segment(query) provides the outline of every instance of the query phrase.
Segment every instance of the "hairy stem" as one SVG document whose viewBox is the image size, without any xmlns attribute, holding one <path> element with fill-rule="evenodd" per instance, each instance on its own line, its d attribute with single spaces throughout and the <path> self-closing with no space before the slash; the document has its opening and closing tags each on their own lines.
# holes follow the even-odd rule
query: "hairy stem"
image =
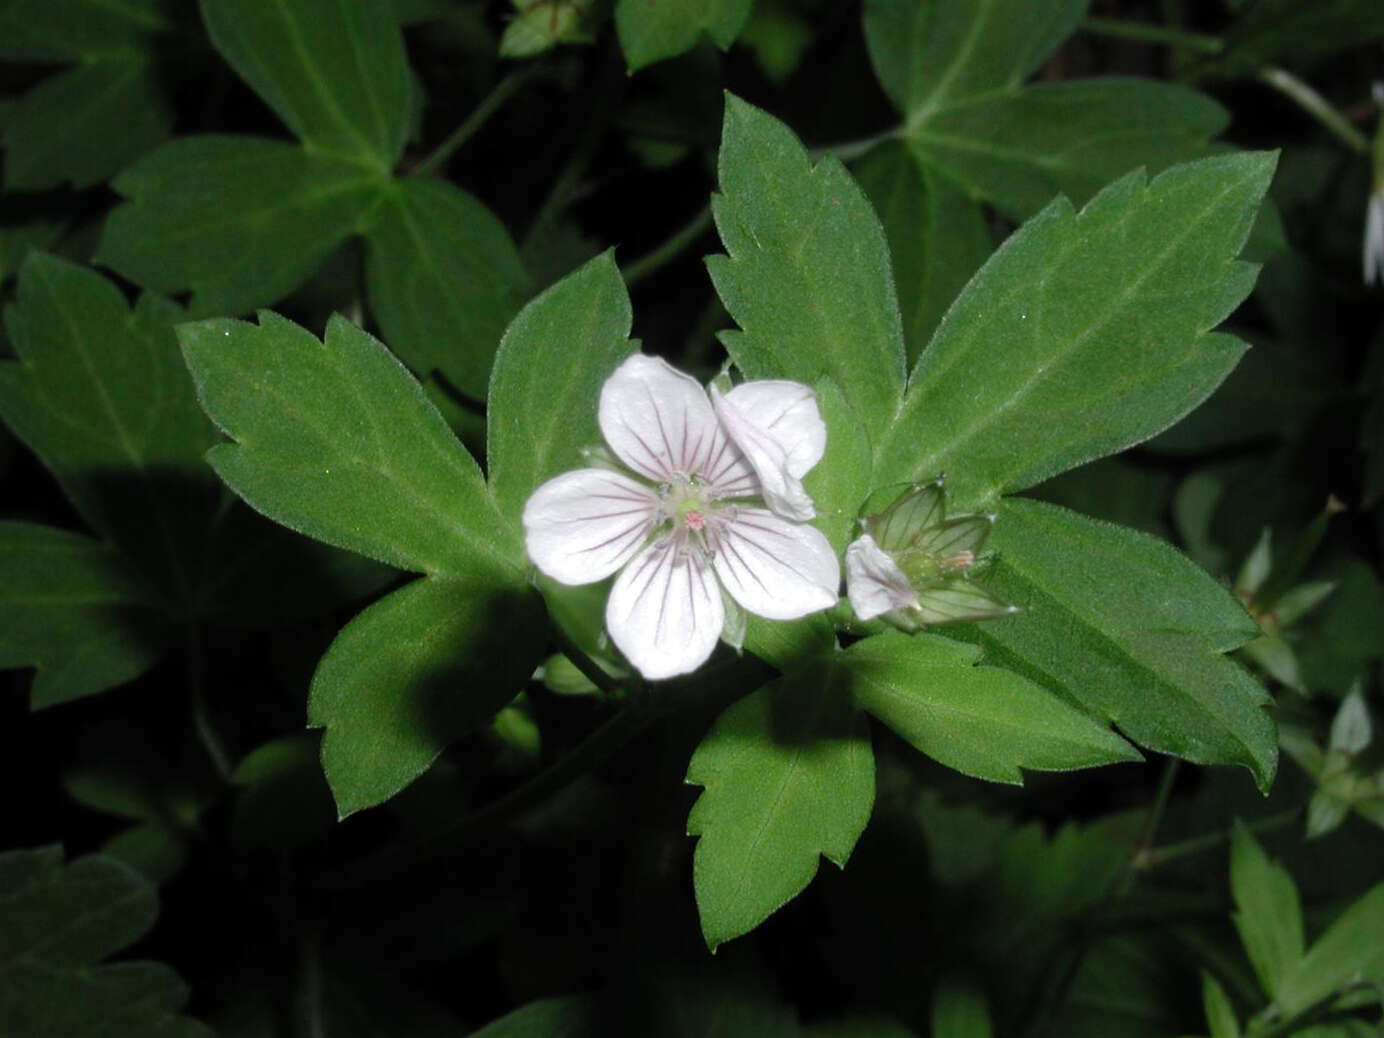
<svg viewBox="0 0 1384 1038">
<path fill-rule="evenodd" d="M 478 131 L 498 109 L 533 76 L 533 67 L 523 67 L 508 73 L 479 103 L 466 119 L 435 149 L 413 168 L 412 175 L 426 175 L 435 171 L 472 136 Z"/>
<path fill-rule="evenodd" d="M 1353 152 L 1364 155 L 1370 152 L 1370 142 L 1328 101 L 1311 86 L 1291 73 L 1281 68 L 1270 66 L 1261 70 L 1257 78 L 1295 103 Z"/>
<path fill-rule="evenodd" d="M 625 280 L 628 286 L 632 286 L 660 269 L 679 255 L 688 247 L 697 241 L 711 228 L 713 221 L 711 208 L 709 204 L 655 248 L 630 264 L 625 271 Z"/>
<path fill-rule="evenodd" d="M 1080 25 L 1081 30 L 1090 34 L 1160 45 L 1166 45 L 1205 54 L 1219 54 L 1224 48 L 1224 42 L 1217 37 L 1164 26 L 1099 17 L 1091 17 L 1083 20 Z"/>
</svg>

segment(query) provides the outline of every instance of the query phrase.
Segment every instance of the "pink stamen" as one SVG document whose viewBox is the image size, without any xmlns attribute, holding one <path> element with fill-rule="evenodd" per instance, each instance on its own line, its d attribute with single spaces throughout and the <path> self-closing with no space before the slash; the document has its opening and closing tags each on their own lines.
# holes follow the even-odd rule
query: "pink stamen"
<svg viewBox="0 0 1384 1038">
<path fill-rule="evenodd" d="M 704 529 L 707 525 L 707 521 L 705 517 L 701 512 L 694 510 L 688 510 L 684 515 L 684 524 L 687 529 L 694 531 L 699 531 Z"/>
</svg>

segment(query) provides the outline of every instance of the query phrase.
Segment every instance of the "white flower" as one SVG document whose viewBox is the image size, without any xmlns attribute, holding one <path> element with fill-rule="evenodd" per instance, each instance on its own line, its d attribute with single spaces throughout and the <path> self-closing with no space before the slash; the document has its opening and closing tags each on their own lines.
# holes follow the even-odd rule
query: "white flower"
<svg viewBox="0 0 1384 1038">
<path fill-rule="evenodd" d="M 1363 276 L 1365 284 L 1372 284 L 1381 278 L 1384 273 L 1384 181 L 1377 183 L 1368 201 L 1363 246 Z"/>
<path fill-rule="evenodd" d="M 800 480 L 824 455 L 826 431 L 811 388 L 792 381 L 752 381 L 710 397 L 699 383 L 659 359 L 637 354 L 626 360 L 602 386 L 598 418 L 607 445 L 632 474 L 592 468 L 570 471 L 543 484 L 529 497 L 523 516 L 528 554 L 540 570 L 562 584 L 591 584 L 619 571 L 606 606 L 606 625 L 614 642 L 645 678 L 665 678 L 695 670 L 714 650 L 726 616 L 722 588 L 746 611 L 774 620 L 792 620 L 834 605 L 841 577 L 836 555 L 823 534 L 803 522 L 815 513 Z"/>
<path fill-rule="evenodd" d="M 880 548 L 869 534 L 863 534 L 848 546 L 846 556 L 848 599 L 855 614 L 863 622 L 896 610 L 915 608 L 920 604 L 917 594 L 908 578 L 891 557 Z"/>
</svg>

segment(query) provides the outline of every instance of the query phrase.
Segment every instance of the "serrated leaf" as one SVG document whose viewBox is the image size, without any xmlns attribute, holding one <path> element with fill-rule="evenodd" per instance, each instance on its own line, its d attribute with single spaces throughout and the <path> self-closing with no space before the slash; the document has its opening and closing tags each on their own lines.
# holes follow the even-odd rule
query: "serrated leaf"
<svg viewBox="0 0 1384 1038">
<path fill-rule="evenodd" d="M 12 61 L 53 62 L 92 60 L 138 48 L 150 34 L 168 31 L 173 27 L 171 0 L 124 0 L 117 4 L 94 0 L 3 0 L 0 4 L 0 59 Z"/>
<path fill-rule="evenodd" d="M 532 287 L 508 231 L 495 215 L 474 197 L 440 180 L 410 178 L 394 182 L 373 218 L 366 236 L 366 277 L 371 307 L 392 350 L 421 375 L 436 370 L 466 395 L 483 401 L 499 339 Z"/>
<path fill-rule="evenodd" d="M 1379 939 L 1384 930 L 1384 883 L 1375 886 L 1345 910 L 1297 963 L 1296 968 L 1285 973 L 1275 993 L 1275 1001 L 1286 1016 L 1297 1014 L 1352 984 L 1362 982 L 1378 983 L 1384 979 L 1384 942 Z"/>
<path fill-rule="evenodd" d="M 112 549 L 87 538 L 48 527 L 18 522 L 0 522 L 0 668 L 37 667 L 31 694 L 31 707 L 36 709 L 103 691 L 137 677 L 157 661 L 164 643 L 162 625 L 155 607 L 157 599 L 135 576 Z"/>
<path fill-rule="evenodd" d="M 728 49 L 745 27 L 753 7 L 753 0 L 617 0 L 615 18 L 618 35 L 630 72 L 682 53 L 692 48 L 705 32 L 721 50 Z"/>
<path fill-rule="evenodd" d="M 870 55 L 882 87 L 911 123 L 954 100 L 1018 85 L 1040 66 L 1049 54 L 1076 28 L 1091 0 L 982 0 L 961 4 L 937 0 L 866 0 L 863 25 Z"/>
<path fill-rule="evenodd" d="M 902 409 L 876 450 L 876 483 L 921 480 L 945 471 L 952 499 L 961 511 L 1146 439 L 1186 414 L 1225 378 L 1245 348 L 1238 339 L 1205 331 L 1226 317 L 1251 290 L 1257 268 L 1236 260 L 1274 168 L 1273 155 L 1248 153 L 1187 163 L 1149 182 L 1137 171 L 1109 186 L 1078 214 L 1060 198 L 1008 239 L 966 287 L 914 368 Z"/>
<path fill-rule="evenodd" d="M 1233 917 L 1248 956 L 1265 991 L 1274 999 L 1278 996 L 1287 978 L 1297 970 L 1304 948 L 1302 913 L 1297 888 L 1286 869 L 1271 861 L 1246 827 L 1238 821 L 1232 835 L 1230 866 L 1230 883 L 1237 910 Z"/>
<path fill-rule="evenodd" d="M 723 341 L 734 362 L 749 378 L 788 378 L 810 383 L 829 376 L 872 435 L 895 413 L 904 378 L 903 334 L 884 233 L 866 197 L 837 159 L 827 157 L 814 165 L 793 133 L 776 118 L 728 94 L 719 163 L 720 194 L 712 199 L 716 223 L 728 255 L 708 257 L 707 266 L 720 297 L 742 330 L 723 333 Z"/>
<path fill-rule="evenodd" d="M 867 725 L 845 694 L 843 673 L 826 663 L 802 669 L 730 706 L 717 720 L 690 760 L 686 782 L 705 787 L 688 816 L 687 833 L 699 837 L 694 855 L 694 884 L 703 933 L 709 949 L 748 932 L 804 889 L 816 873 L 820 855 L 843 867 L 867 822 L 874 801 L 874 769 Z"/>
<path fill-rule="evenodd" d="M 870 486 L 871 454 L 870 443 L 862 422 L 830 379 L 822 379 L 814 387 L 819 410 L 828 431 L 824 456 L 805 477 L 804 487 L 813 500 L 817 515 L 814 523 L 826 536 L 839 555 L 856 532 L 856 518 Z"/>
<path fill-rule="evenodd" d="M 103 181 L 166 139 L 172 122 L 172 111 L 150 55 L 133 52 L 83 64 L 52 76 L 24 94 L 6 121 L 3 137 L 5 189 L 28 191 L 57 187 L 67 182 L 79 190 Z"/>
<path fill-rule="evenodd" d="M 910 367 L 931 338 L 945 311 L 995 248 L 983 210 L 947 179 L 918 165 L 902 142 L 890 141 L 872 149 L 854 168 L 855 176 L 877 212 L 888 239 Z"/>
<path fill-rule="evenodd" d="M 461 447 L 420 386 L 377 340 L 339 316 L 331 318 L 324 341 L 267 310 L 257 324 L 221 319 L 182 325 L 178 333 L 204 409 L 234 442 L 216 446 L 207 457 L 219 476 L 256 510 L 301 533 L 403 569 L 505 584 L 517 579 L 522 556 L 516 532 L 500 519 L 475 461 Z"/>
<path fill-rule="evenodd" d="M 370 0 L 201 0 L 202 17 L 213 43 L 234 69 L 314 152 L 357 160 L 385 172 L 398 160 L 408 131 L 412 89 L 401 30 L 392 5 Z"/>
<path fill-rule="evenodd" d="M 540 601 L 530 589 L 431 577 L 416 581 L 366 609 L 340 632 L 319 664 L 312 681 L 308 710 L 309 726 L 326 728 L 322 745 L 323 767 L 341 817 L 383 802 L 417 779 L 453 739 L 485 722 L 518 693 L 542 657 L 546 630 Z"/>
<path fill-rule="evenodd" d="M 999 667 L 978 666 L 981 648 L 926 634 L 885 633 L 856 642 L 840 655 L 855 702 L 931 758 L 972 777 L 1017 784 L 1023 781 L 1021 769 L 1066 770 L 1140 758 L 1137 752 L 1114 733 L 1042 687 Z"/>
<path fill-rule="evenodd" d="M 0 418 L 43 460 L 83 518 L 97 531 L 120 546 L 169 600 L 187 607 L 192 601 L 206 525 L 218 505 L 219 493 L 201 457 L 215 439 L 215 431 L 198 408 L 170 326 L 183 312 L 167 300 L 145 294 L 131 311 L 117 288 L 94 271 L 45 255 L 32 252 L 22 268 L 15 300 L 5 313 L 5 324 L 20 361 L 0 364 Z"/>
<path fill-rule="evenodd" d="M 1152 80 L 1104 77 L 1060 83 L 1033 85 L 1018 91 L 976 96 L 942 108 L 907 130 L 905 139 L 919 162 L 943 172 L 973 197 L 989 202 L 1016 219 L 1026 219 L 1061 193 L 1079 205 L 1109 181 L 1142 165 L 1157 170 L 1207 153 L 1210 139 L 1226 127 L 1230 116 L 1217 102 L 1191 89 Z"/>
<path fill-rule="evenodd" d="M 595 418 L 602 384 L 635 348 L 630 339 L 632 312 L 626 287 L 610 252 L 603 253 L 553 285 L 525 306 L 505 332 L 496 355 L 488 396 L 488 459 L 490 482 L 501 513 L 517 523 L 529 495 L 543 482 L 569 469 L 586 467 L 579 451 L 602 442 Z"/>
<path fill-rule="evenodd" d="M 1015 499 L 1004 502 L 990 542 L 999 558 L 979 582 L 1004 600 L 1022 608 L 1020 614 L 984 623 L 973 630 L 991 662 L 1008 666 L 1063 695 L 1098 716 L 1114 721 L 1124 735 L 1147 748 L 1207 764 L 1241 764 L 1253 773 L 1261 789 L 1267 789 L 1276 770 L 1277 747 L 1274 723 L 1263 710 L 1269 694 L 1242 668 L 1223 654 L 1259 635 L 1258 627 L 1229 592 L 1184 555 L 1155 538 L 1046 504 Z"/>
<path fill-rule="evenodd" d="M 284 142 L 252 137 L 209 135 L 177 139 L 153 152 L 117 177 L 112 186 L 127 200 L 108 215 L 96 260 L 139 284 L 163 292 L 192 291 L 189 311 L 193 316 L 238 315 L 280 300 L 315 272 L 325 257 L 365 224 L 381 193 L 381 177 L 356 163 L 308 151 Z"/>
<path fill-rule="evenodd" d="M 155 888 L 131 869 L 112 859 L 93 855 L 65 865 L 60 846 L 0 854 L 0 1016 L 0 1033 L 36 1038 L 211 1038 L 211 1032 L 198 1022 L 178 1014 L 188 997 L 187 988 L 167 966 L 152 962 L 101 964 L 102 960 L 140 938 L 156 920 L 157 902 Z"/>
</svg>

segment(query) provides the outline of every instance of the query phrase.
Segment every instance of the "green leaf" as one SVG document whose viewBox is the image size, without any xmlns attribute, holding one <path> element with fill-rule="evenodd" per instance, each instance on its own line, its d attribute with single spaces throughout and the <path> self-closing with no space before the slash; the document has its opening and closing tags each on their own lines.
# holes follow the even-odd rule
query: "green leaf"
<svg viewBox="0 0 1384 1038">
<path fill-rule="evenodd" d="M 309 726 L 325 728 L 321 761 L 342 818 L 389 799 L 422 774 L 452 739 L 484 723 L 517 694 L 542 657 L 546 627 L 539 598 L 523 585 L 508 588 L 431 576 L 414 582 L 366 609 L 340 632 L 322 659 L 312 679 L 308 708 Z"/>
<path fill-rule="evenodd" d="M 172 302 L 145 294 L 131 312 L 117 287 L 91 270 L 43 254 L 31 253 L 21 271 L 15 301 L 5 313 L 5 324 L 20 362 L 0 362 L 0 418 L 41 458 L 84 519 L 101 534 L 118 544 L 170 601 L 187 606 L 191 602 L 207 524 L 218 506 L 219 492 L 201 457 L 216 435 L 197 405 L 170 326 L 183 315 Z"/>
<path fill-rule="evenodd" d="M 1047 690 L 1008 670 L 977 665 L 982 649 L 933 635 L 886 633 L 859 641 L 843 652 L 839 662 L 849 675 L 854 701 L 931 758 L 966 775 L 998 782 L 1023 783 L 1022 769 L 1065 770 L 1139 759 L 1138 753 L 1117 735 Z"/>
<path fill-rule="evenodd" d="M 599 1022 L 594 1001 L 584 995 L 538 1000 L 527 1004 L 473 1032 L 470 1038 L 593 1038 L 598 1032 Z"/>
<path fill-rule="evenodd" d="M 990 504 L 1002 492 L 1017 491 L 1067 469 L 1142 441 L 1186 414 L 1225 378 L 1246 347 L 1238 339 L 1205 331 L 1227 317 L 1253 286 L 1257 268 L 1235 260 L 1274 169 L 1274 155 L 1247 153 L 1187 163 L 1149 182 L 1137 171 L 1109 186 L 1078 214 L 1060 198 L 1008 239 L 966 287 L 914 369 L 902 408 L 876 453 L 876 483 L 922 481 L 944 472 L 958 509 Z"/>
<path fill-rule="evenodd" d="M 54 528 L 17 522 L 0 522 L 0 668 L 37 667 L 31 693 L 31 707 L 37 709 L 108 689 L 137 677 L 157 661 L 162 647 L 162 632 L 157 613 L 151 607 L 157 602 L 110 547 Z"/>
<path fill-rule="evenodd" d="M 1224 989 L 1212 975 L 1203 970 L 1202 977 L 1202 993 L 1204 1010 L 1208 1022 L 1211 1038 L 1241 1038 L 1241 1030 L 1233 1007 Z"/>
<path fill-rule="evenodd" d="M 686 782 L 705 787 L 688 816 L 687 834 L 699 836 L 694 858 L 694 881 L 703 934 L 709 949 L 748 932 L 804 889 L 816 873 L 820 854 L 843 868 L 869 817 L 874 798 L 873 757 L 865 718 L 849 703 L 841 670 L 828 664 L 804 668 L 731 706 L 717 720 L 690 760 Z"/>
<path fill-rule="evenodd" d="M 984 993 L 972 983 L 950 979 L 941 981 L 934 991 L 931 1015 L 932 1038 L 991 1038 L 993 1032 L 989 1009 Z"/>
<path fill-rule="evenodd" d="M 631 73 L 650 64 L 678 55 L 692 48 L 705 32 L 721 50 L 728 49 L 746 25 L 755 0 L 618 0 L 615 12 L 617 32 Z"/>
<path fill-rule="evenodd" d="M 393 183 L 366 234 L 366 271 L 370 301 L 383 335 L 395 353 L 421 375 L 436 369 L 465 394 L 483 401 L 500 337 L 532 287 L 505 225 L 476 198 L 440 180 L 411 178 Z"/>
<path fill-rule="evenodd" d="M 322 154 L 313 154 L 288 143 L 252 137 L 213 135 L 180 138 L 156 150 L 117 177 L 112 185 L 127 200 L 108 215 L 96 260 L 141 285 L 164 292 L 192 291 L 189 309 L 193 316 L 238 315 L 278 301 L 313 275 L 327 255 L 363 226 L 381 194 L 381 178 L 357 164 Z"/>
<path fill-rule="evenodd" d="M 31 1038 L 211 1038 L 211 1032 L 198 1022 L 178 1014 L 188 997 L 187 988 L 167 966 L 152 962 L 101 964 L 102 960 L 137 940 L 153 925 L 158 911 L 155 888 L 131 869 L 112 859 L 93 855 L 64 866 L 60 846 L 0 854 L 0 1016 L 0 1033 Z"/>
<path fill-rule="evenodd" d="M 817 515 L 814 523 L 827 537 L 839 555 L 856 532 L 856 518 L 870 488 L 871 453 L 869 439 L 859 418 L 830 379 L 821 379 L 814 387 L 820 412 L 828 431 L 826 449 L 823 457 L 806 476 L 804 486 L 814 503 Z"/>
<path fill-rule="evenodd" d="M 1345 910 L 1292 969 L 1283 976 L 1274 999 L 1285 1015 L 1297 1014 L 1354 983 L 1365 982 L 1377 984 L 1384 979 L 1384 943 L 1379 939 L 1384 930 L 1384 882 L 1374 887 Z"/>
<path fill-rule="evenodd" d="M 124 0 L 117 4 L 101 0 L 3 0 L 0 4 L 0 59 L 11 61 L 54 62 L 93 60 L 106 56 L 125 53 L 142 45 L 150 34 L 169 31 L 172 27 L 172 0 Z"/>
<path fill-rule="evenodd" d="M 990 202 L 1016 219 L 1026 219 L 1061 193 L 1079 205 L 1109 181 L 1142 165 L 1158 169 L 1206 154 L 1209 139 L 1224 129 L 1229 120 L 1227 112 L 1207 96 L 1183 87 L 1145 79 L 1097 78 L 1032 86 L 1013 92 L 979 96 L 939 110 L 907 131 L 906 140 L 918 160 L 943 172 L 973 197 Z"/>
<path fill-rule="evenodd" d="M 854 174 L 877 212 L 885 231 L 892 259 L 910 367 L 930 339 L 945 312 L 994 249 L 984 212 L 943 176 L 919 166 L 901 142 L 891 141 L 872 149 L 855 167 Z"/>
<path fill-rule="evenodd" d="M 0 227 L 0 285 L 16 274 L 29 251 L 48 249 L 60 239 L 65 229 L 64 220 L 40 217 Z"/>
<path fill-rule="evenodd" d="M 584 467 L 580 448 L 601 444 L 596 418 L 601 385 L 635 348 L 630 339 L 632 313 L 627 290 L 610 252 L 605 252 L 555 284 L 525 306 L 504 334 L 495 361 L 488 396 L 488 458 L 490 483 L 502 514 L 517 524 L 528 496 L 543 482 L 567 470 Z"/>
<path fill-rule="evenodd" d="M 1287 979 L 1297 971 L 1304 950 L 1303 921 L 1297 888 L 1287 870 L 1271 861 L 1246 827 L 1238 821 L 1232 834 L 1230 881 L 1237 910 L 1233 917 L 1248 956 L 1265 991 L 1273 998 L 1278 997 Z"/>
<path fill-rule="evenodd" d="M 172 120 L 172 112 L 151 57 L 136 51 L 84 64 L 50 77 L 24 94 L 7 119 L 3 134 L 5 188 L 12 191 L 42 190 L 68 183 L 79 190 L 103 181 L 166 139 Z"/>
<path fill-rule="evenodd" d="M 331 796 L 320 769 L 318 739 L 309 733 L 270 740 L 246 755 L 235 768 L 231 781 L 238 789 L 230 829 L 232 841 L 238 848 L 258 848 L 298 849 L 325 835 L 334 824 Z"/>
<path fill-rule="evenodd" d="M 1052 51 L 1076 28 L 1091 0 L 978 0 L 968 3 L 949 3 L 944 0 L 867 0 L 864 13 L 865 38 L 881 85 L 912 124 L 953 100 L 1017 86 L 1040 66 Z"/>
<path fill-rule="evenodd" d="M 392 4 L 366 0 L 200 0 L 203 19 L 213 43 L 235 70 L 313 151 L 355 160 L 384 172 L 399 158 L 408 130 L 412 87 L 400 29 Z"/>
<path fill-rule="evenodd" d="M 279 316 L 264 311 L 258 325 L 219 318 L 179 327 L 179 336 L 206 412 L 235 442 L 214 447 L 207 457 L 219 476 L 253 508 L 298 532 L 400 568 L 505 584 L 517 580 L 523 558 L 516 531 L 500 519 L 475 461 L 465 452 L 416 382 L 376 339 L 337 315 L 329 322 L 324 342 Z"/>
<path fill-rule="evenodd" d="M 830 156 L 813 165 L 800 142 L 782 122 L 728 94 L 718 170 L 721 193 L 712 200 L 717 227 L 729 256 L 711 256 L 706 263 L 720 297 L 742 330 L 723 333 L 722 339 L 733 360 L 749 378 L 789 378 L 809 383 L 830 376 L 872 435 L 895 413 L 904 380 L 903 334 L 884 234 L 869 202 L 839 161 Z"/>
<path fill-rule="evenodd" d="M 1270 701 L 1266 692 L 1240 665 L 1221 655 L 1258 636 L 1260 630 L 1232 595 L 1188 558 L 1155 538 L 1039 502 L 1011 500 L 1004 502 L 990 542 L 999 559 L 980 581 L 998 596 L 1021 607 L 1021 613 L 973 628 L 990 662 L 1008 666 L 1118 725 L 1122 733 L 1145 747 L 1200 763 L 1239 764 L 1250 769 L 1262 791 L 1271 783 L 1278 759 L 1274 724 L 1262 708 Z"/>
<path fill-rule="evenodd" d="M 1234 24 L 1226 35 L 1224 52 L 1196 69 L 1198 74 L 1228 76 L 1251 75 L 1282 57 L 1290 57 L 1296 62 L 1307 62 L 1338 51 L 1360 48 L 1384 36 L 1384 10 L 1373 0 L 1257 0 Z"/>
</svg>

